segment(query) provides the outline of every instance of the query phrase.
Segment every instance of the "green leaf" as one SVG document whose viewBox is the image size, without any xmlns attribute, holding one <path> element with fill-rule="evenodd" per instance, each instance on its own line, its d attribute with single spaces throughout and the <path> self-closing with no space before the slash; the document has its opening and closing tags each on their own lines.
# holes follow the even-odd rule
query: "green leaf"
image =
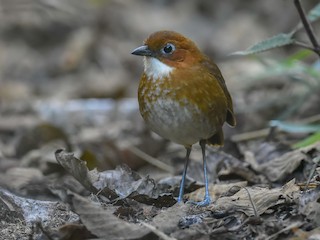
<svg viewBox="0 0 320 240">
<path fill-rule="evenodd" d="M 290 73 L 296 72 L 300 75 L 304 73 L 308 75 L 301 78 L 307 78 L 303 81 L 307 82 L 310 82 L 310 80 L 311 79 L 307 80 L 309 78 L 313 78 L 314 83 L 318 82 L 320 84 L 320 72 L 317 67 L 317 64 L 312 64 L 314 65 L 307 64 L 301 61 L 308 57 L 314 53 L 310 50 L 308 49 L 304 49 L 300 50 L 283 61 L 278 63 L 278 66 L 273 67 L 271 68 L 280 67 L 287 68 L 287 72 Z M 319 86 L 317 83 L 318 87 L 320 87 L 320 85 Z"/>
<path fill-rule="evenodd" d="M 320 17 L 320 3 L 318 4 L 311 10 L 310 11 L 307 16 L 308 20 L 311 22 L 318 20 Z"/>
<path fill-rule="evenodd" d="M 283 62 L 284 63 L 290 65 L 294 64 L 295 62 L 303 60 L 313 54 L 314 52 L 308 49 L 301 49 L 285 59 Z"/>
<path fill-rule="evenodd" d="M 319 141 L 320 141 L 320 132 L 317 132 L 312 135 L 304 139 L 303 140 L 296 143 L 291 147 L 295 148 L 300 148 L 308 146 L 313 144 Z"/>
<path fill-rule="evenodd" d="M 291 33 L 287 34 L 283 33 L 280 33 L 280 34 L 264 40 L 258 43 L 257 43 L 244 51 L 238 51 L 231 54 L 232 55 L 248 55 L 257 53 L 280 47 L 291 44 L 295 41 L 294 40 Z"/>
</svg>

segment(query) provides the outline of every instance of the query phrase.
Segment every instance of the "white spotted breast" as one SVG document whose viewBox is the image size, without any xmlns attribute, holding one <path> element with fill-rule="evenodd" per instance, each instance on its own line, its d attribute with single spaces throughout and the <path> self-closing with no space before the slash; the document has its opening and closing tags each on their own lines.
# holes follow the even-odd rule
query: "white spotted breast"
<svg viewBox="0 0 320 240">
<path fill-rule="evenodd" d="M 190 146 L 202 139 L 206 139 L 213 135 L 216 130 L 214 125 L 210 124 L 210 120 L 201 111 L 195 104 L 188 102 L 186 98 L 180 98 L 177 102 L 177 96 L 179 96 L 180 92 L 184 91 L 183 87 L 187 87 L 189 86 L 174 87 L 170 82 L 170 73 L 163 63 L 157 60 L 160 63 L 164 65 L 156 71 L 152 71 L 149 66 L 145 71 L 140 82 L 138 93 L 139 106 L 141 114 L 150 129 L 164 138 L 185 146 Z M 159 69 L 164 69 L 162 73 Z M 148 72 L 152 72 L 153 73 L 148 75 Z"/>
</svg>

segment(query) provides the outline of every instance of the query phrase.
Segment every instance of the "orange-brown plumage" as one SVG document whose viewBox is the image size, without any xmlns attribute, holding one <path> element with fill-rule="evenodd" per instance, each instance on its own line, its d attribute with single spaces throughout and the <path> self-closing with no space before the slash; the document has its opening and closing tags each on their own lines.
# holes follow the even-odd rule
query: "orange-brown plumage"
<svg viewBox="0 0 320 240">
<path fill-rule="evenodd" d="M 146 39 L 143 46 L 136 49 L 133 54 L 144 56 L 144 72 L 141 78 L 138 93 L 138 97 L 141 115 L 152 130 L 162 136 L 177 143 L 184 145 L 187 149 L 187 159 L 188 157 L 188 150 L 194 143 L 199 142 L 203 149 L 206 142 L 215 145 L 223 145 L 223 136 L 222 127 L 225 121 L 231 126 L 235 126 L 236 122 L 234 118 L 232 100 L 220 71 L 216 64 L 203 54 L 192 41 L 178 33 L 170 31 L 160 31 L 152 34 Z"/>
</svg>

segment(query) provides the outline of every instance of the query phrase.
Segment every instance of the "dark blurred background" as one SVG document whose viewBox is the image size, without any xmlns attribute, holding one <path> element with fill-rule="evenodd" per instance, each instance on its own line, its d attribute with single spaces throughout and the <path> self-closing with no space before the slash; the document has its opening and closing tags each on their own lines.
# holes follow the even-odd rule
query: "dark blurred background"
<svg viewBox="0 0 320 240">
<path fill-rule="evenodd" d="M 201 49 L 219 64 L 232 93 L 243 83 L 237 81 L 238 75 L 253 73 L 259 69 L 258 63 L 247 58 L 235 59 L 227 56 L 232 52 L 245 49 L 256 42 L 281 32 L 288 32 L 298 23 L 299 19 L 292 0 L 279 1 L 275 0 L 262 1 L 252 0 L 243 1 L 239 0 L 229 1 L 193 0 L 180 1 L 174 0 L 156 0 L 150 1 L 142 0 L 130 1 L 120 0 L 116 1 L 98 0 L 26 0 L 20 1 L 0 0 L 0 101 L 27 101 L 37 99 L 108 98 L 135 97 L 138 82 L 142 69 L 142 60 L 131 55 L 130 52 L 141 43 L 152 32 L 165 29 L 181 32 L 195 41 Z M 302 1 L 306 11 L 314 6 L 318 1 Z M 285 54 L 289 49 L 272 51 L 271 56 Z"/>
</svg>

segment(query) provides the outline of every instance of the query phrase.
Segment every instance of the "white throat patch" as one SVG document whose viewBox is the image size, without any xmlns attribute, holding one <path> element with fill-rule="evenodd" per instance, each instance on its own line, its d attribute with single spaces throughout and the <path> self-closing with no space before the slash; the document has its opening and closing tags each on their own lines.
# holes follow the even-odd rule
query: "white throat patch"
<svg viewBox="0 0 320 240">
<path fill-rule="evenodd" d="M 163 63 L 157 59 L 152 57 L 144 57 L 144 69 L 146 74 L 149 79 L 161 79 L 161 78 L 169 76 L 169 74 L 175 69 Z"/>
</svg>

